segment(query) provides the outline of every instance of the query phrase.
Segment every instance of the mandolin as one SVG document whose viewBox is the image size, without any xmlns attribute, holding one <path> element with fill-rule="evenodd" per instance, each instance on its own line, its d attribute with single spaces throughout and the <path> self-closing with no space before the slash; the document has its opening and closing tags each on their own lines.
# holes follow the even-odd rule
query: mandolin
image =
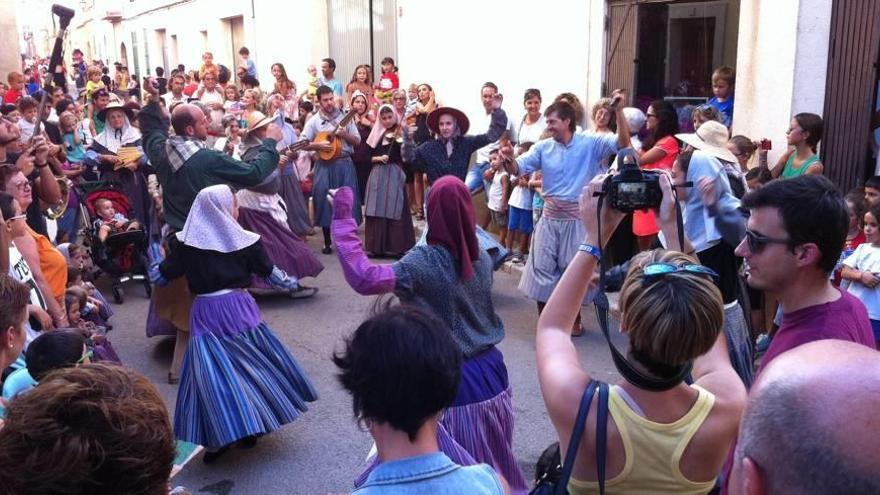
<svg viewBox="0 0 880 495">
<path fill-rule="evenodd" d="M 322 131 L 317 134 L 314 141 L 316 143 L 326 143 L 332 146 L 332 150 L 322 151 L 317 151 L 318 157 L 323 161 L 331 161 L 337 159 L 340 155 L 342 151 L 342 143 L 336 139 L 337 132 L 346 126 L 357 114 L 357 110 L 350 110 L 346 116 L 341 120 L 333 131 Z"/>
</svg>

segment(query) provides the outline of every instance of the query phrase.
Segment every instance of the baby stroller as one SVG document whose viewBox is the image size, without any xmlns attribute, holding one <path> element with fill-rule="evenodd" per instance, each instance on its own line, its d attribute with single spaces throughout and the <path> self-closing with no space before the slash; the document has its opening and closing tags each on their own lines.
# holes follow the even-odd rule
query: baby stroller
<svg viewBox="0 0 880 495">
<path fill-rule="evenodd" d="M 77 192 L 80 198 L 81 218 L 85 219 L 85 231 L 82 237 L 88 244 L 93 262 L 101 271 L 111 277 L 114 301 L 118 304 L 124 303 L 123 284 L 131 280 L 140 281 L 144 286 L 147 296 L 150 297 L 152 288 L 147 274 L 148 263 L 147 258 L 147 233 L 143 230 L 127 231 L 110 234 L 103 243 L 98 234 L 102 221 L 96 212 L 95 203 L 103 198 L 109 200 L 118 214 L 128 217 L 132 211 L 129 200 L 118 184 L 108 181 L 92 181 L 77 184 Z"/>
</svg>

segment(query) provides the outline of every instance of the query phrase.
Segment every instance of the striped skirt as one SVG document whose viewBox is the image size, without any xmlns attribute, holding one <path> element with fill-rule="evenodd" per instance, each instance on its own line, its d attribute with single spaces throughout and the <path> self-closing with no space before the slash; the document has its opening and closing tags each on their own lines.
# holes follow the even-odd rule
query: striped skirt
<svg viewBox="0 0 880 495">
<path fill-rule="evenodd" d="M 362 223 L 361 199 L 362 194 L 358 187 L 357 175 L 351 158 L 345 157 L 329 162 L 318 160 L 315 165 L 313 191 L 313 200 L 315 211 L 315 221 L 316 225 L 329 228 L 332 221 L 332 209 L 327 199 L 327 194 L 330 189 L 337 189 L 344 186 L 350 187 L 354 193 L 354 202 L 352 206 L 352 214 L 358 225 Z"/>
<path fill-rule="evenodd" d="M 461 381 L 455 402 L 443 414 L 438 427 L 437 438 L 440 449 L 454 462 L 461 465 L 487 464 L 507 480 L 513 494 L 528 494 L 527 483 L 517 463 L 512 450 L 513 426 L 513 416 L 512 397 L 502 353 L 497 348 L 493 347 L 466 360 L 463 365 Z M 367 469 L 355 480 L 356 488 L 364 483 L 372 469 L 379 463 L 378 458 L 374 458 Z"/>
<path fill-rule="evenodd" d="M 215 449 L 249 436 L 269 433 L 296 419 L 308 409 L 306 402 L 317 400 L 317 392 L 295 359 L 260 318 L 259 311 L 252 297 L 241 289 L 198 296 L 193 303 L 190 327 L 191 337 L 183 363 L 174 419 L 174 429 L 176 438 Z"/>
<path fill-rule="evenodd" d="M 296 235 L 287 225 L 279 222 L 267 211 L 240 207 L 238 222 L 244 228 L 261 236 L 261 241 L 271 261 L 277 266 L 290 275 L 300 279 L 307 277 L 316 277 L 320 274 L 324 267 L 305 240 Z M 273 288 L 261 278 L 253 276 L 253 287 L 264 289 Z"/>
<path fill-rule="evenodd" d="M 541 302 L 546 302 L 552 293 L 568 265 L 578 251 L 578 247 L 585 237 L 585 230 L 579 216 L 577 203 L 566 202 L 547 198 L 541 221 L 536 225 L 532 239 L 531 253 L 528 259 L 518 287 L 521 292 L 529 298 Z M 590 304 L 597 291 L 597 287 L 591 287 L 583 301 L 583 305 Z"/>
</svg>

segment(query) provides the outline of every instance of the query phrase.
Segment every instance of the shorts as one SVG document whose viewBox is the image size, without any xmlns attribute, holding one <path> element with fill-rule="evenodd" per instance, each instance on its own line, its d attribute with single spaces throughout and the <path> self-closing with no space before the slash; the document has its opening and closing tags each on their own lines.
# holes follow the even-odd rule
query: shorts
<svg viewBox="0 0 880 495">
<path fill-rule="evenodd" d="M 509 216 L 508 229 L 512 231 L 516 230 L 526 235 L 530 235 L 533 230 L 533 224 L 532 211 L 510 206 L 509 209 Z"/>
<path fill-rule="evenodd" d="M 875 341 L 880 341 L 880 320 L 877 320 L 871 319 L 870 322 L 874 337 Z"/>
<path fill-rule="evenodd" d="M 501 212 L 493 210 L 489 210 L 492 222 L 500 229 L 507 229 L 508 221 L 508 212 Z"/>
</svg>

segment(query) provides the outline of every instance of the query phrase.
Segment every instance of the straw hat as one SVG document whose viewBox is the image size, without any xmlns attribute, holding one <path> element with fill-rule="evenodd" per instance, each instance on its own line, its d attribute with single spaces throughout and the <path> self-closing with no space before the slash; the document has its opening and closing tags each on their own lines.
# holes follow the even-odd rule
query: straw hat
<svg viewBox="0 0 880 495">
<path fill-rule="evenodd" d="M 267 126 L 272 123 L 274 119 L 265 115 L 258 111 L 254 111 L 249 114 L 246 120 L 246 125 L 245 132 L 249 133 L 256 130 L 261 128 Z"/>
<path fill-rule="evenodd" d="M 114 110 L 119 110 L 123 111 L 129 120 L 130 122 L 134 116 L 132 109 L 128 108 L 119 102 L 110 102 L 106 107 L 98 112 L 97 118 L 102 121 L 106 121 L 106 116 L 109 111 Z"/>
<path fill-rule="evenodd" d="M 715 157 L 728 162 L 736 163 L 738 158 L 726 148 L 729 137 L 729 131 L 722 123 L 715 121 L 707 121 L 701 125 L 695 133 L 689 134 L 676 134 L 675 137 L 680 140 L 696 149 L 703 151 Z"/>
<path fill-rule="evenodd" d="M 466 115 L 459 110 L 452 107 L 438 107 L 429 114 L 427 120 L 427 125 L 432 132 L 439 135 L 439 117 L 446 114 L 452 115 L 456 119 L 461 136 L 467 134 L 469 127 L 469 121 Z"/>
</svg>

